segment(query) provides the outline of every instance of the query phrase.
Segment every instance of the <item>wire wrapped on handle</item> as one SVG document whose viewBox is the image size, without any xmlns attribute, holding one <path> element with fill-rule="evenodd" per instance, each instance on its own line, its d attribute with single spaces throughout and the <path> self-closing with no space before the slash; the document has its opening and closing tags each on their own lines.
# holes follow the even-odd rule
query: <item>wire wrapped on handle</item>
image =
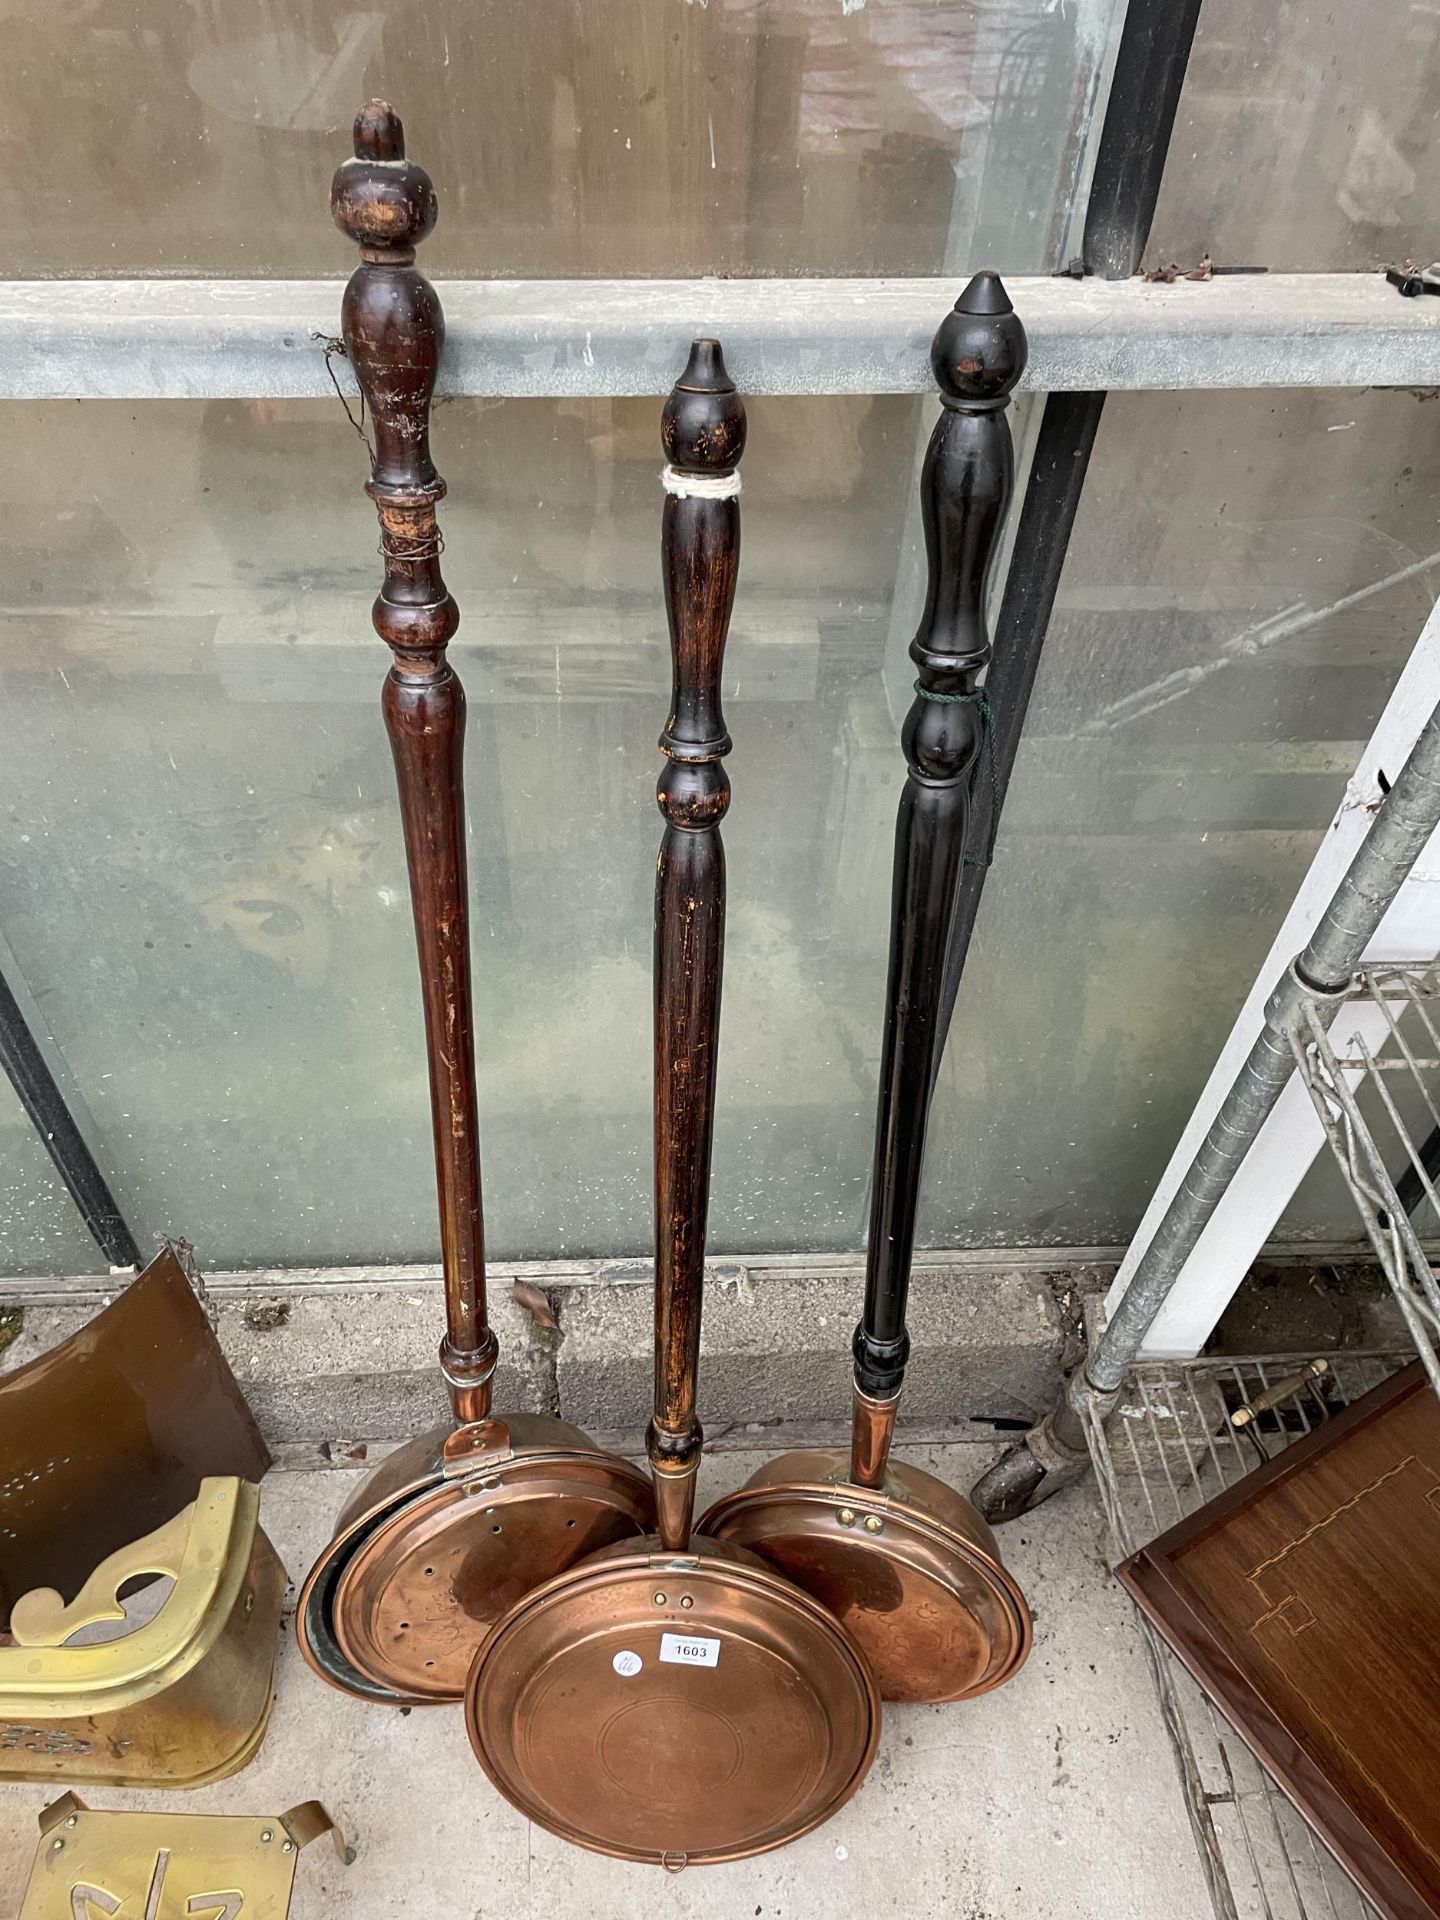
<svg viewBox="0 0 1440 1920">
<path fill-rule="evenodd" d="M 445 653 L 460 616 L 441 574 L 437 506 L 447 490 L 429 455 L 429 414 L 445 327 L 438 295 L 415 265 L 416 247 L 432 230 L 438 213 L 434 188 L 425 170 L 406 160 L 402 123 L 387 103 L 372 100 L 354 122 L 354 156 L 336 171 L 331 203 L 334 220 L 361 248 L 361 262 L 346 287 L 342 312 L 344 342 L 374 428 L 372 472 L 366 489 L 378 509 L 385 578 L 372 612 L 375 629 L 393 652 L 381 702 L 396 767 L 422 982 L 447 1312 L 441 1363 L 459 1421 L 486 1417 L 497 1348 L 486 1314 L 484 1240 L 474 1062 L 462 763 L 465 725 L 464 691 Z"/>
</svg>

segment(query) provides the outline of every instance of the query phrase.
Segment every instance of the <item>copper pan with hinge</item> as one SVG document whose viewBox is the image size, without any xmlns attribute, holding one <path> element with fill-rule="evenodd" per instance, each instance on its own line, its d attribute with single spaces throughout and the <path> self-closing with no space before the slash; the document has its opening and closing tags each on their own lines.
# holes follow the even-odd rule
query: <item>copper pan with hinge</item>
<svg viewBox="0 0 1440 1920">
<path fill-rule="evenodd" d="M 989 657 L 984 600 L 1011 486 L 1012 449 L 1003 410 L 1026 361 L 1026 336 L 996 273 L 975 275 L 936 335 L 931 357 L 944 404 L 922 471 L 922 506 L 929 566 L 928 599 L 909 655 L 916 668 L 915 696 L 901 733 L 908 770 L 896 827 L 888 978 L 863 1316 L 856 1332 L 851 1450 L 798 1452 L 771 1462 L 702 1516 L 699 1532 L 750 1549 L 825 1604 L 865 1648 L 886 1700 L 942 1703 L 998 1687 L 1018 1670 L 1029 1650 L 1032 1624 L 1021 1590 L 1002 1564 L 994 1537 L 972 1504 L 934 1475 L 889 1457 L 909 1349 L 905 1314 L 931 1093 L 939 1060 L 944 965 L 967 849 L 971 789 L 990 740 L 985 701 L 975 682 Z"/>
<path fill-rule="evenodd" d="M 822 1605 L 743 1548 L 690 1533 L 702 1439 L 696 1397 L 725 895 L 720 826 L 730 792 L 721 761 L 731 745 L 720 711 L 720 670 L 739 553 L 738 471 L 746 418 L 715 341 L 698 341 L 664 412 L 665 484 L 662 559 L 674 663 L 674 689 L 658 798 L 666 822 L 657 869 L 655 943 L 656 1386 L 647 1448 L 655 1489 L 658 1535 L 606 1548 L 525 1598 L 497 1625 L 478 1654 L 467 1685 L 466 1721 L 477 1758 L 497 1788 L 532 1821 L 593 1851 L 671 1867 L 730 1860 L 782 1845 L 827 1820 L 862 1783 L 877 1750 L 880 1704 L 864 1653 Z"/>
</svg>

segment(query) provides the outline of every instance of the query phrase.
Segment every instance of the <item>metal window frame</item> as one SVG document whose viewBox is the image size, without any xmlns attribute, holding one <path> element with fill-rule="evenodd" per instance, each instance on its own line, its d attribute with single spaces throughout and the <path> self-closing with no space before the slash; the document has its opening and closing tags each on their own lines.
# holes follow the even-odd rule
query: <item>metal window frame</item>
<svg viewBox="0 0 1440 1920">
<path fill-rule="evenodd" d="M 991 692 L 998 709 L 996 807 L 1002 806 L 1107 391 L 1440 385 L 1440 302 L 1403 298 L 1378 274 L 1247 274 L 1155 285 L 1134 278 L 1147 240 L 1201 0 L 1130 0 L 1122 21 L 1086 207 L 1080 276 L 1013 277 L 1008 283 L 1032 344 L 1023 389 L 1047 395 L 1000 608 Z M 440 284 L 449 323 L 440 393 L 480 397 L 640 397 L 667 393 L 685 343 L 699 330 L 721 334 L 736 381 L 752 396 L 930 393 L 929 341 L 955 290 L 951 279 L 715 280 L 454 281 Z M 0 400 L 325 399 L 347 375 L 329 353 L 340 289 L 337 281 L 75 279 L 0 283 Z M 135 1257 L 135 1240 L 13 994 L 0 997 L 0 1058 L 94 1239 L 113 1266 Z M 945 1023 L 954 1004 L 985 878 L 981 871 L 968 881 L 947 966 Z"/>
</svg>

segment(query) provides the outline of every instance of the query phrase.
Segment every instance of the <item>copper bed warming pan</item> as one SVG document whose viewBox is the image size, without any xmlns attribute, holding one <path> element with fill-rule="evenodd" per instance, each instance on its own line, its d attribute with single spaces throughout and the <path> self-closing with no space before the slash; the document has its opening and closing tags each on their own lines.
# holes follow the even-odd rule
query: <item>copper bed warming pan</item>
<svg viewBox="0 0 1440 1920">
<path fill-rule="evenodd" d="M 0 1646 L 0 1778 L 192 1788 L 225 1777 L 247 1764 L 263 1737 L 269 1714 L 285 1573 L 258 1522 L 259 1488 L 232 1475 L 204 1479 L 195 1500 L 145 1537 L 117 1549 L 99 1564 L 69 1603 L 53 1588 L 34 1589 L 16 1598 L 10 1614 L 10 1644 Z M 152 1583 L 159 1575 L 174 1583 L 143 1620 L 131 1625 L 122 1597 Z M 126 1625 L 118 1637 L 96 1639 L 94 1629 L 109 1622 Z"/>
<path fill-rule="evenodd" d="M 909 1346 L 905 1312 L 937 1040 L 944 959 L 965 859 L 971 783 L 985 739 L 983 698 L 974 683 L 989 656 L 983 602 L 1011 487 L 1012 449 L 1003 409 L 1026 363 L 1026 336 L 997 275 L 983 272 L 971 281 L 936 336 L 931 356 L 944 404 L 923 465 L 922 503 L 929 568 L 927 604 L 909 654 L 919 674 L 901 737 L 908 770 L 896 828 L 889 965 L 863 1318 L 856 1331 L 851 1451 L 796 1452 L 772 1462 L 702 1516 L 701 1533 L 750 1549 L 829 1607 L 866 1650 L 885 1700 L 937 1703 L 969 1697 L 1000 1685 L 1017 1671 L 1031 1647 L 1031 1621 L 1024 1598 L 1000 1558 L 993 1534 L 970 1502 L 935 1476 L 889 1457 Z"/>
<path fill-rule="evenodd" d="M 195 1498 L 205 1476 L 234 1474 L 258 1482 L 272 1458 L 174 1250 L 168 1245 L 113 1301 L 64 1342 L 0 1377 L 0 1634 L 7 1627 L 11 1600 L 33 1588 L 52 1587 L 72 1597 L 106 1555 L 146 1534 Z"/>
<path fill-rule="evenodd" d="M 376 447 L 368 492 L 379 510 L 385 580 L 372 617 L 394 658 L 381 699 L 396 768 L 421 971 L 448 1321 L 440 1359 L 454 1409 L 454 1424 L 412 1440 L 389 1457 L 341 1515 L 335 1536 L 303 1584 L 297 1618 L 299 1642 L 309 1664 L 331 1683 L 360 1697 L 403 1705 L 459 1700 L 476 1646 L 490 1625 L 523 1594 L 599 1546 L 646 1531 L 654 1516 L 646 1475 L 562 1421 L 539 1415 L 492 1416 L 490 1392 L 498 1345 L 487 1318 L 471 994 L 462 766 L 465 696 L 445 653 L 459 616 L 441 578 L 436 506 L 446 490 L 430 459 L 427 421 L 444 330 L 440 304 L 413 257 L 437 217 L 433 186 L 422 168 L 405 161 L 401 121 L 384 102 L 371 102 L 354 123 L 355 155 L 335 175 L 333 217 L 362 250 L 343 305 L 344 340 L 371 417 Z"/>
<path fill-rule="evenodd" d="M 719 708 L 720 671 L 739 558 L 738 464 L 746 418 L 715 341 L 698 341 L 664 411 L 665 483 L 662 560 L 674 664 L 674 689 L 657 798 L 666 822 L 657 870 L 655 948 L 656 1395 L 647 1441 L 658 1515 L 658 1537 L 613 1545 L 538 1589 L 501 1620 L 477 1656 L 467 1687 L 467 1725 L 475 1753 L 492 1781 L 530 1820 L 599 1853 L 678 1867 L 754 1855 L 798 1837 L 830 1817 L 862 1783 L 877 1748 L 880 1703 L 864 1656 L 825 1608 L 743 1549 L 690 1535 L 701 1440 L 696 1395 L 724 916 L 724 864 L 719 828 L 730 794 L 721 759 L 731 746 Z"/>
</svg>

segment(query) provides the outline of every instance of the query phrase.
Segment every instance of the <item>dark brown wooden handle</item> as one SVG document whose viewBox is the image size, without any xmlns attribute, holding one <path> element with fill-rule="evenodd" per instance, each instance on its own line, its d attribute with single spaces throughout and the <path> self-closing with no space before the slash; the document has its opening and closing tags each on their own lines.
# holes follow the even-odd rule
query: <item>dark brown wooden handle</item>
<svg viewBox="0 0 1440 1920">
<path fill-rule="evenodd" d="M 736 583 L 740 534 L 738 463 L 745 443 L 745 411 L 715 340 L 698 340 L 663 412 L 662 436 L 667 462 L 662 530 L 662 569 L 673 662 L 672 708 L 659 744 L 667 759 L 656 792 L 665 825 L 657 865 L 654 962 L 655 1054 L 656 1352 L 654 1413 L 647 1436 L 662 1545 L 677 1550 L 687 1544 L 703 1435 L 696 1406 L 725 910 L 725 865 L 719 825 L 729 806 L 730 784 L 721 762 L 732 746 L 721 712 L 721 672 Z"/>
<path fill-rule="evenodd" d="M 872 1403 L 893 1401 L 902 1388 L 908 1351 L 905 1317 L 935 1056 L 940 1042 L 940 1001 L 944 959 L 966 853 L 970 779 L 983 734 L 975 680 L 990 656 L 984 599 L 1011 490 L 1013 453 L 1004 411 L 1026 362 L 1026 336 L 996 273 L 976 274 L 935 336 L 931 361 L 941 390 L 942 414 L 929 443 L 920 486 L 929 571 L 927 599 L 909 654 L 917 669 L 916 696 L 901 731 L 908 773 L 897 816 L 887 990 L 868 1243 L 865 1310 L 854 1339 L 857 1410 L 851 1472 L 866 1485 L 882 1484 L 893 1416 L 877 1424 Z"/>
<path fill-rule="evenodd" d="M 442 579 L 436 507 L 447 491 L 429 456 L 429 413 L 445 329 L 439 298 L 415 263 L 416 247 L 433 229 L 438 211 L 433 185 L 423 169 L 406 160 L 402 123 L 387 103 L 376 101 L 361 109 L 354 126 L 354 154 L 336 172 L 330 205 L 336 222 L 361 248 L 361 262 L 346 287 L 342 311 L 344 341 L 372 422 L 376 448 L 368 491 L 379 514 L 385 580 L 373 609 L 374 626 L 394 656 L 381 698 L 396 768 L 422 984 L 447 1314 L 441 1361 L 459 1420 L 486 1417 L 497 1348 L 486 1318 L 484 1241 L 473 1039 L 463 776 L 465 693 L 445 654 L 460 614 Z"/>
</svg>

